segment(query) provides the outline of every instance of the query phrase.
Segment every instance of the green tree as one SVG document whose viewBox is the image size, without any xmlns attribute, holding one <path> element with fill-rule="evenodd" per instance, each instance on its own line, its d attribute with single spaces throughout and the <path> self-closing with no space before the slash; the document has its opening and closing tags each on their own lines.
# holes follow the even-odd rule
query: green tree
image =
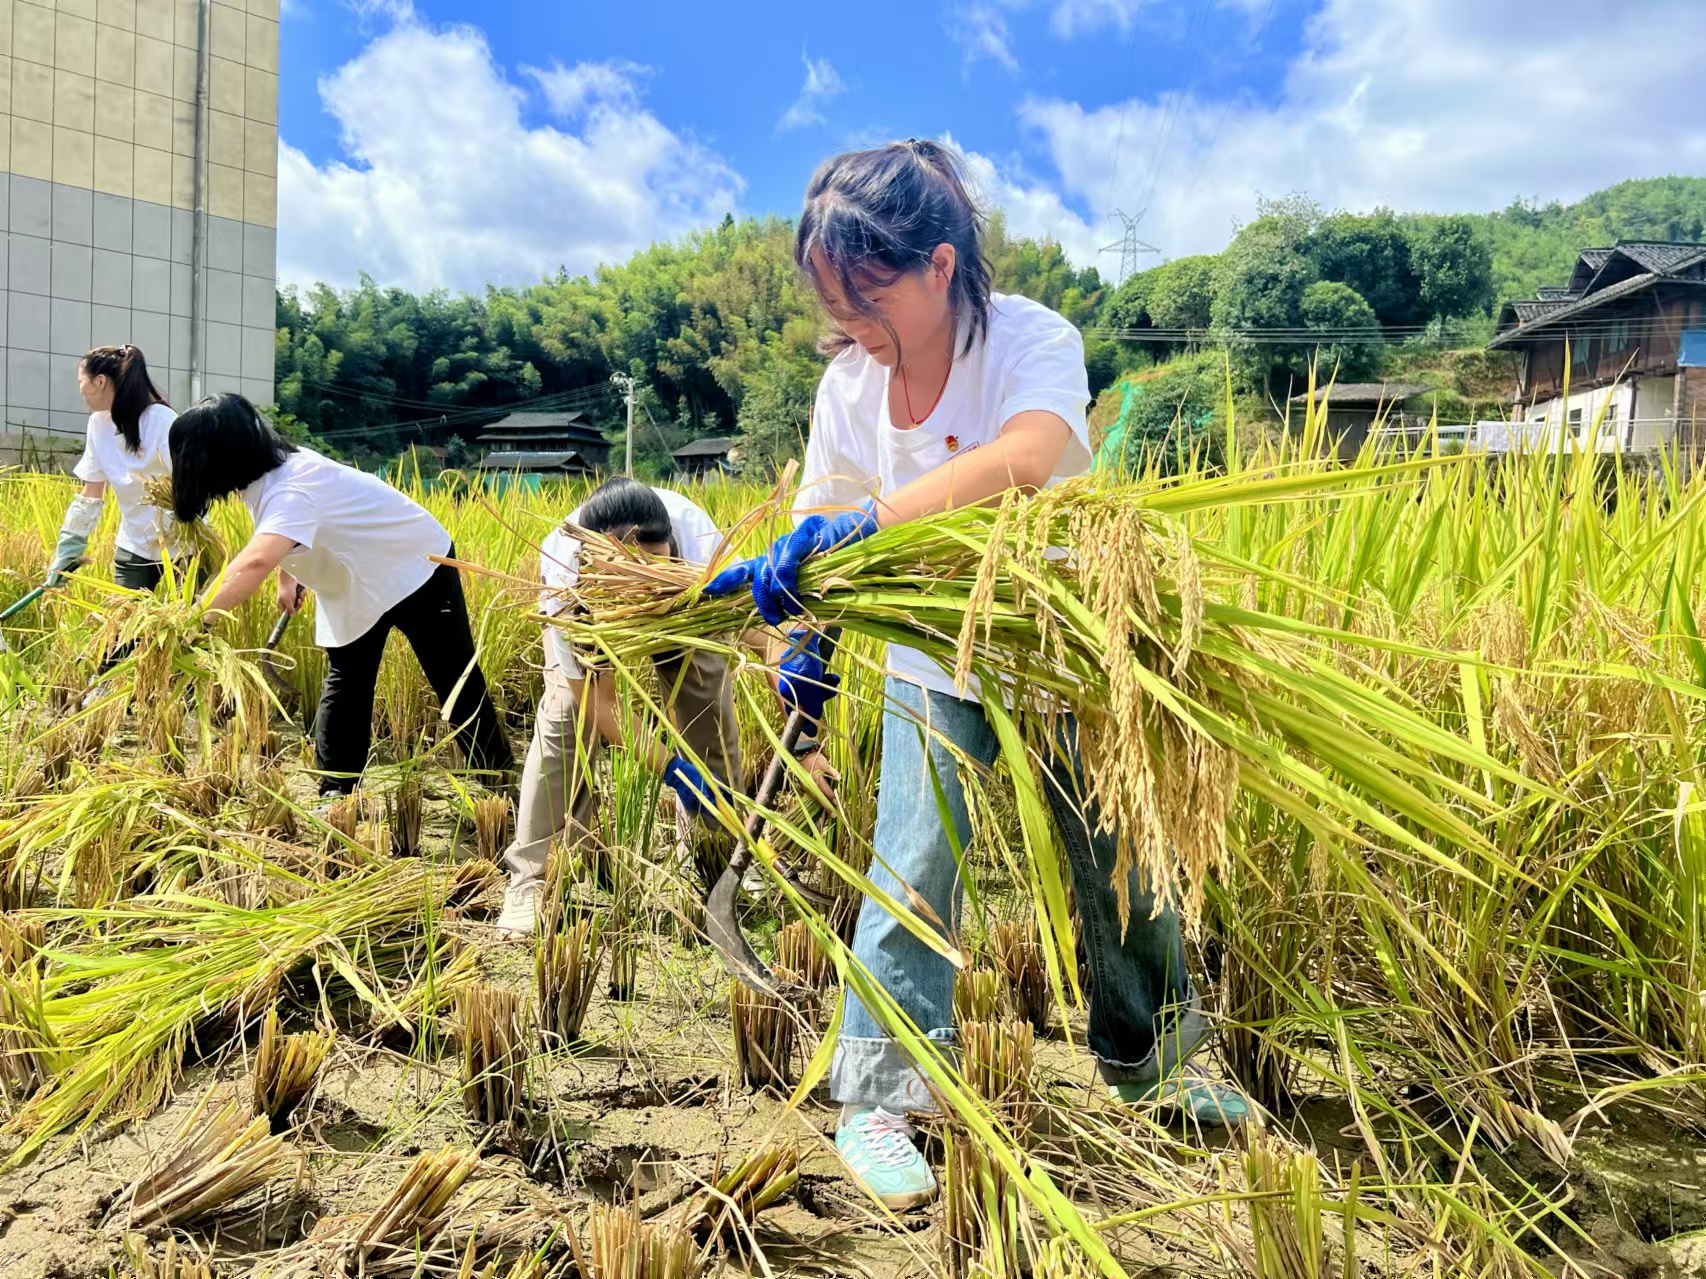
<svg viewBox="0 0 1706 1279">
<path fill-rule="evenodd" d="M 1302 328 L 1302 295 L 1317 279 L 1314 261 L 1307 251 L 1312 224 L 1306 210 L 1292 203 L 1266 206 L 1264 214 L 1240 231 L 1218 261 L 1211 321 L 1225 343 L 1235 367 L 1250 384 L 1272 390 L 1277 379 L 1286 379 L 1307 360 L 1308 343 L 1287 340 L 1285 332 Z"/>
<path fill-rule="evenodd" d="M 1216 280 L 1217 258 L 1207 255 L 1196 255 L 1172 260 L 1145 274 L 1153 277 L 1148 292 L 1148 312 L 1154 327 L 1164 329 L 1206 329 L 1211 322 Z"/>
<path fill-rule="evenodd" d="M 1321 381 L 1330 377 L 1341 382 L 1354 382 L 1368 379 L 1379 371 L 1384 353 L 1380 324 L 1374 310 L 1365 299 L 1347 285 L 1336 281 L 1317 281 L 1304 291 L 1300 306 L 1301 317 L 1306 328 L 1322 331 L 1324 336 L 1312 352 Z M 1306 376 L 1307 368 L 1293 370 Z"/>
<path fill-rule="evenodd" d="M 1321 220 L 1310 236 L 1308 247 L 1320 279 L 1346 284 L 1366 301 L 1382 325 L 1404 326 L 1425 318 L 1416 271 L 1412 264 L 1411 238 L 1391 210 L 1380 209 L 1369 215 L 1338 213 Z"/>
<path fill-rule="evenodd" d="M 1493 300 L 1491 246 L 1470 217 L 1450 216 L 1427 220 L 1416 227 L 1411 237 L 1411 257 L 1419 282 L 1419 292 L 1423 313 L 1430 318 L 1448 318 L 1484 312 Z"/>
</svg>

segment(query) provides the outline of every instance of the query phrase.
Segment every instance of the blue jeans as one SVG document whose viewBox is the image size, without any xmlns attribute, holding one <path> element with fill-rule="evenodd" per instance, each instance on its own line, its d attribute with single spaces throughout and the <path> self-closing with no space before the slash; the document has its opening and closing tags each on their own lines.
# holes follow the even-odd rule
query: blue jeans
<svg viewBox="0 0 1706 1279">
<path fill-rule="evenodd" d="M 1086 801 L 1074 725 L 1068 720 L 1066 759 L 1050 762 L 1044 787 L 1068 855 L 1090 972 L 1088 1046 L 1106 1083 L 1152 1083 L 1175 1070 L 1209 1035 L 1192 993 L 1177 916 L 1170 909 L 1152 918 L 1152 899 L 1132 882 L 1129 924 L 1122 932 L 1111 876 L 1116 852 L 1114 835 L 1095 833 L 1095 811 Z M 892 678 L 888 679 L 872 882 L 904 903 L 903 881 L 921 896 L 941 920 L 956 928 L 961 887 L 955 858 L 926 762 L 927 748 L 963 849 L 971 838 L 964 787 L 954 755 L 920 726 L 926 725 L 978 765 L 990 766 L 999 748 L 981 706 Z M 950 962 L 922 943 L 873 900 L 866 899 L 857 923 L 853 953 L 919 1029 L 944 1046 L 952 1043 L 954 969 Z M 831 1096 L 840 1103 L 902 1111 L 931 1111 L 936 1105 L 921 1073 L 851 991 L 844 998 L 842 1030 L 831 1071 Z"/>
</svg>

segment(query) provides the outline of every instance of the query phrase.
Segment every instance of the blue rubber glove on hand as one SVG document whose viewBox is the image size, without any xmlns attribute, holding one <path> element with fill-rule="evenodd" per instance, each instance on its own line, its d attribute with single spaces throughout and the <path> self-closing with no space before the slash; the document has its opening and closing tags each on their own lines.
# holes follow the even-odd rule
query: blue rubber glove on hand
<svg viewBox="0 0 1706 1279">
<path fill-rule="evenodd" d="M 674 756 L 665 767 L 662 778 L 675 792 L 689 816 L 698 818 L 711 811 L 717 801 L 719 792 L 714 782 L 708 782 L 696 765 L 682 756 Z"/>
<path fill-rule="evenodd" d="M 811 557 L 864 539 L 877 531 L 874 499 L 854 510 L 845 511 L 832 518 L 816 515 L 807 516 L 794 531 L 779 538 L 768 552 L 730 567 L 711 580 L 703 593 L 715 598 L 749 586 L 758 612 L 769 625 L 780 625 L 787 617 L 800 615 L 804 610 L 797 596 L 799 567 Z"/>
<path fill-rule="evenodd" d="M 835 696 L 841 681 L 839 675 L 827 672 L 819 647 L 819 636 L 802 628 L 789 631 L 790 653 L 780 664 L 777 691 L 782 702 L 791 710 L 797 710 L 814 724 L 821 721 L 826 703 Z"/>
</svg>

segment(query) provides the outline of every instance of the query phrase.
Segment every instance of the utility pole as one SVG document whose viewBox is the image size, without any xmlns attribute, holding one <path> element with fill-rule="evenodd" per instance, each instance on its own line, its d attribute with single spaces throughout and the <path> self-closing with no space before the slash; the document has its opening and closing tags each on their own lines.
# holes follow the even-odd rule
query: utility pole
<svg viewBox="0 0 1706 1279">
<path fill-rule="evenodd" d="M 1121 254 L 1119 273 L 1115 283 L 1116 288 L 1137 271 L 1138 256 L 1143 253 L 1159 253 L 1158 249 L 1137 238 L 1137 227 L 1146 210 L 1142 210 L 1134 217 L 1127 216 L 1121 210 L 1115 209 L 1114 214 L 1124 224 L 1124 233 L 1121 240 L 1104 247 L 1101 251 L 1105 253 L 1117 251 Z"/>
<path fill-rule="evenodd" d="M 628 477 L 633 478 L 634 413 L 635 401 L 635 379 L 629 375 L 618 373 L 611 375 L 610 382 L 620 389 L 625 399 L 626 409 L 625 473 Z"/>
</svg>

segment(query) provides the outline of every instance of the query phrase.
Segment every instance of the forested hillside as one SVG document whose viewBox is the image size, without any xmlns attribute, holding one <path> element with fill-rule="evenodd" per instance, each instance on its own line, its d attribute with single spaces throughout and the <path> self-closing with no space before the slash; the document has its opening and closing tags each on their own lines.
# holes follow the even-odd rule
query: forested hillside
<svg viewBox="0 0 1706 1279">
<path fill-rule="evenodd" d="M 637 450 L 654 467 L 688 438 L 738 431 L 747 438 L 744 456 L 760 467 L 797 450 L 820 367 L 817 308 L 792 267 L 789 221 L 725 219 L 719 227 L 643 251 L 590 277 L 558 276 L 524 289 L 490 289 L 483 297 L 411 293 L 364 280 L 352 291 L 284 289 L 278 298 L 278 407 L 302 428 L 360 461 L 376 461 L 416 442 L 458 448 L 505 405 L 578 406 L 614 430 L 623 407 L 607 381 L 611 372 L 630 372 L 641 386 Z M 1008 236 L 998 215 L 988 241 L 997 288 L 1038 298 L 1086 329 L 1093 390 L 1109 384 L 1121 371 L 1184 354 L 1180 330 L 1211 330 L 1232 351 L 1238 377 L 1251 389 L 1283 386 L 1317 356 L 1349 378 L 1378 374 L 1393 343 L 1476 341 L 1498 302 L 1564 279 L 1581 247 L 1622 238 L 1699 239 L 1706 224 L 1706 178 L 1669 178 L 1621 183 L 1570 206 L 1517 203 L 1492 215 L 1328 214 L 1300 196 L 1269 204 L 1220 254 L 1173 260 L 1107 289 L 1094 266 L 1075 267 L 1054 243 Z M 1298 330 L 1293 338 L 1239 338 L 1251 331 Z"/>
</svg>

